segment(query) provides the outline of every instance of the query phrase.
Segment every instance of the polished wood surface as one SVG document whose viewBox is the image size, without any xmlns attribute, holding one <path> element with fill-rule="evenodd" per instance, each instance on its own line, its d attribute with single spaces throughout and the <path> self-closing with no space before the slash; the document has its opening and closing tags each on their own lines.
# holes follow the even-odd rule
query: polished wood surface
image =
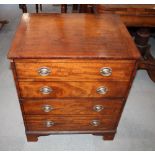
<svg viewBox="0 0 155 155">
<path fill-rule="evenodd" d="M 79 62 L 67 60 L 63 62 L 55 62 L 53 61 L 52 63 L 48 62 L 39 62 L 33 63 L 35 62 L 27 63 L 23 62 L 19 62 L 15 63 L 16 67 L 17 74 L 19 81 L 40 81 L 38 80 L 47 81 L 85 81 L 87 78 L 87 81 L 93 81 L 100 80 L 98 81 L 107 80 L 112 80 L 125 81 L 129 81 L 135 64 L 135 61 L 125 61 L 121 60 L 117 61 L 118 60 L 113 61 L 105 60 L 99 60 L 95 62 L 96 61 L 91 60 L 87 61 L 83 60 L 83 62 Z M 108 67 L 112 69 L 112 75 L 110 76 L 103 76 L 100 72 L 100 70 L 104 67 Z M 47 67 L 50 71 L 49 75 L 45 76 L 41 76 L 38 72 L 41 67 Z"/>
<path fill-rule="evenodd" d="M 135 38 L 135 42 L 142 55 L 142 59 L 139 64 L 139 69 L 146 69 L 152 81 L 153 80 L 155 83 L 155 60 L 152 55 L 151 52 L 149 43 L 149 39 L 151 36 L 151 32 L 150 28 L 155 27 L 155 4 L 145 5 L 128 5 L 130 4 L 126 5 L 122 4 L 123 5 L 115 5 L 109 4 L 111 5 L 104 5 L 101 4 L 97 5 L 93 5 L 94 8 L 96 13 L 103 14 L 112 13 L 117 14 L 119 15 L 121 19 L 127 27 L 139 27 L 134 37 Z"/>
<path fill-rule="evenodd" d="M 21 21 L 12 44 L 8 57 L 11 59 L 15 58 L 19 59 L 26 58 L 60 58 L 85 58 L 89 59 L 94 58 L 113 59 L 135 59 L 140 58 L 136 47 L 133 42 L 131 37 L 122 23 L 117 16 L 113 15 L 100 15 L 96 16 L 89 14 L 34 14 L 24 14 Z"/>
<path fill-rule="evenodd" d="M 108 116 L 103 117 L 101 116 L 86 116 L 88 117 L 82 116 L 73 116 L 75 115 L 69 116 L 71 115 L 65 116 L 60 116 L 62 115 L 56 116 L 49 116 L 39 115 L 41 116 L 33 115 L 29 115 L 27 116 L 26 117 L 26 123 L 27 121 L 26 127 L 28 131 L 58 131 L 56 132 L 63 131 L 92 131 L 99 130 L 99 131 L 111 129 L 111 130 L 114 129 L 117 118 L 118 117 Z M 92 120 L 100 120 L 100 124 L 98 126 L 94 126 L 91 124 Z M 46 121 L 50 121 L 54 122 L 54 125 L 50 127 L 47 127 L 46 125 Z"/>
<path fill-rule="evenodd" d="M 124 97 L 126 93 L 128 88 L 129 82 L 123 81 L 119 82 L 115 81 L 111 81 L 97 82 L 95 81 L 91 82 L 87 82 L 86 80 L 83 82 L 60 82 L 62 81 L 56 82 L 43 82 L 45 81 L 39 82 L 27 82 L 21 81 L 19 82 L 19 86 L 22 98 L 53 98 L 76 97 L 116 97 L 114 96 L 120 97 Z M 40 89 L 44 87 L 44 86 L 48 86 L 48 87 L 52 88 L 53 91 L 52 92 L 48 94 L 44 94 L 40 92 Z M 96 89 L 100 87 L 103 86 L 107 88 L 108 90 L 106 94 L 101 94 L 97 93 Z"/>
<path fill-rule="evenodd" d="M 27 100 L 21 101 L 22 103 L 23 108 L 25 116 L 26 115 L 38 115 L 36 114 L 43 115 L 103 115 L 118 115 L 120 112 L 123 102 L 123 100 L 121 99 L 93 99 L 88 99 L 82 98 L 84 99 L 61 99 L 63 100 L 58 99 L 54 99 L 50 100 L 46 99 L 42 100 Z M 99 105 L 103 107 L 104 108 L 100 111 L 95 111 L 95 106 L 96 106 Z M 51 107 L 51 111 L 50 109 L 48 112 L 44 110 L 44 107 L 47 106 L 47 105 Z"/>
<path fill-rule="evenodd" d="M 105 13 L 112 13 L 120 15 L 122 21 L 124 22 L 126 26 L 144 26 L 151 27 L 155 26 L 155 6 L 154 4 L 150 5 L 136 4 L 106 4 L 102 5 L 96 5 L 96 8 L 97 12 L 102 14 Z"/>
<path fill-rule="evenodd" d="M 46 136 L 51 134 L 70 133 L 85 133 L 103 136 L 104 140 L 113 140 L 116 132 L 119 121 L 137 69 L 140 55 L 129 34 L 125 27 L 120 20 L 118 16 L 114 15 L 108 15 L 100 16 L 84 14 L 76 14 L 64 15 L 56 14 L 52 15 L 40 14 L 36 15 L 24 14 L 12 44 L 8 57 L 10 59 L 22 113 L 28 141 L 37 141 L 39 136 Z M 48 75 L 40 74 L 40 67 L 48 68 Z M 100 69 L 104 67 L 110 68 L 102 76 Z M 102 87 L 101 91 L 96 91 Z M 102 92 L 106 94 L 98 94 Z"/>
<path fill-rule="evenodd" d="M 143 14 L 148 14 L 146 15 L 151 14 L 155 14 L 154 12 L 155 8 L 155 4 L 103 4 L 102 6 L 104 7 L 105 11 L 112 11 L 116 12 L 117 11 L 121 11 L 120 14 L 123 14 L 123 11 L 126 12 L 126 15 L 128 11 L 129 12 L 132 14 L 135 14 L 136 11 L 137 15 L 141 13 L 140 12 Z M 101 8 L 101 5 L 96 5 L 100 8 Z"/>
</svg>

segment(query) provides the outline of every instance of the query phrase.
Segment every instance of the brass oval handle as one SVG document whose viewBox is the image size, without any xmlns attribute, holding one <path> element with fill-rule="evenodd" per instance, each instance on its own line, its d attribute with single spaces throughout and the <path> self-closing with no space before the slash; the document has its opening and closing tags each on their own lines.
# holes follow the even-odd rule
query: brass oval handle
<svg viewBox="0 0 155 155">
<path fill-rule="evenodd" d="M 51 72 L 51 70 L 47 67 L 42 67 L 38 69 L 38 72 L 40 76 L 48 76 Z"/>
<path fill-rule="evenodd" d="M 50 105 L 43 105 L 42 109 L 43 109 L 44 112 L 49 112 L 53 110 L 54 108 Z"/>
<path fill-rule="evenodd" d="M 102 76 L 110 76 L 112 73 L 112 69 L 109 67 L 104 67 L 100 69 L 100 72 Z"/>
<path fill-rule="evenodd" d="M 105 108 L 101 105 L 95 105 L 93 108 L 94 111 L 99 112 L 103 110 Z"/>
<path fill-rule="evenodd" d="M 47 86 L 42 86 L 44 87 L 40 88 L 40 92 L 43 94 L 49 94 L 54 90 L 52 88 Z"/>
<path fill-rule="evenodd" d="M 98 94 L 106 94 L 108 90 L 109 89 L 104 86 L 101 86 L 97 88 L 96 91 Z"/>
<path fill-rule="evenodd" d="M 101 120 L 92 120 L 91 123 L 92 126 L 99 126 L 101 122 L 99 121 Z"/>
<path fill-rule="evenodd" d="M 46 127 L 49 127 L 54 126 L 55 123 L 52 121 L 46 121 L 45 124 Z"/>
</svg>

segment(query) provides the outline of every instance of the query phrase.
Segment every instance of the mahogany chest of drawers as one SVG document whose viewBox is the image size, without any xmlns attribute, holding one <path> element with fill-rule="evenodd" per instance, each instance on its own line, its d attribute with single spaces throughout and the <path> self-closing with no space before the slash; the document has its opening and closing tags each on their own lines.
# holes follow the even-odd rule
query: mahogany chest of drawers
<svg viewBox="0 0 155 155">
<path fill-rule="evenodd" d="M 25 127 L 27 139 L 29 141 L 37 141 L 39 136 L 61 133 L 87 133 L 97 135 L 102 135 L 105 140 L 112 140 L 114 137 L 130 88 L 136 72 L 138 60 L 140 56 L 127 30 L 117 15 L 111 15 L 67 14 L 23 14 L 21 21 L 19 25 L 10 49 L 8 56 L 10 60 L 13 73 L 17 90 Z"/>
</svg>

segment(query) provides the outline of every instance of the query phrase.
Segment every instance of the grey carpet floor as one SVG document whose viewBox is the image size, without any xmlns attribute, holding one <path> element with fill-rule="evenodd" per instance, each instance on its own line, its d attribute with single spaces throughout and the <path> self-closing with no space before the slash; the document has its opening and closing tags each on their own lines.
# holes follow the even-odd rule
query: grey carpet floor
<svg viewBox="0 0 155 155">
<path fill-rule="evenodd" d="M 53 135 L 45 137 L 40 137 L 37 143 L 30 142 L 28 143 L 25 136 L 23 123 L 14 83 L 12 74 L 9 68 L 9 62 L 7 59 L 7 53 L 8 51 L 19 20 L 22 14 L 17 5 L 0 5 L 0 19 L 5 19 L 9 20 L 9 24 L 4 27 L 0 32 L 0 126 L 0 150 L 155 150 L 155 87 L 155 83 L 152 82 L 148 76 L 146 71 L 138 71 L 131 90 L 123 113 L 120 122 L 117 133 L 115 137 L 114 141 L 103 141 L 102 138 L 103 137 L 84 134 L 70 135 Z M 45 5 L 43 9 L 46 9 L 47 13 L 48 11 L 59 12 L 60 10 L 59 6 Z M 155 40 L 151 40 L 153 54 L 155 54 Z M 34 9 L 34 5 L 29 5 L 28 8 L 31 13 Z"/>
</svg>

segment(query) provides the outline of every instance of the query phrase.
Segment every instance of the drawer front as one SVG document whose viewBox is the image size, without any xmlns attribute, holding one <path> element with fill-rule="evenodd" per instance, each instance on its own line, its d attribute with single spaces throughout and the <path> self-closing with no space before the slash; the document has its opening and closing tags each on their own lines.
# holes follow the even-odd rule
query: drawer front
<svg viewBox="0 0 155 155">
<path fill-rule="evenodd" d="M 108 117 L 102 118 L 104 117 L 94 116 L 64 116 L 55 117 L 57 116 L 30 116 L 30 115 L 25 117 L 26 121 L 26 122 L 27 131 L 90 131 L 101 130 L 114 129 L 116 125 L 116 118 Z"/>
<path fill-rule="evenodd" d="M 38 115 L 36 114 L 43 115 L 66 115 L 70 114 L 83 115 L 109 115 L 118 116 L 121 110 L 121 108 L 123 104 L 123 100 L 117 99 L 113 100 L 112 98 L 111 100 L 105 99 L 64 99 L 62 100 L 58 99 L 55 99 L 51 100 L 27 100 L 22 101 L 22 104 L 24 112 L 27 115 Z"/>
<path fill-rule="evenodd" d="M 28 82 L 20 81 L 19 84 L 21 98 L 55 98 L 74 97 L 124 97 L 125 93 L 126 94 L 128 87 L 128 82 L 115 82 L 117 81 L 105 82 Z"/>
<path fill-rule="evenodd" d="M 130 80 L 130 77 L 132 73 L 132 71 L 134 67 L 134 61 L 105 61 L 107 60 L 96 62 L 91 62 L 91 59 L 90 62 L 85 62 L 77 63 L 71 62 L 73 63 L 61 62 L 42 63 L 22 63 L 17 62 L 16 65 L 17 75 L 20 80 L 28 80 L 33 79 L 37 80 L 58 81 L 83 81 L 88 80 L 86 81 L 99 80 L 113 80 L 122 81 L 120 80 L 126 81 Z"/>
</svg>

